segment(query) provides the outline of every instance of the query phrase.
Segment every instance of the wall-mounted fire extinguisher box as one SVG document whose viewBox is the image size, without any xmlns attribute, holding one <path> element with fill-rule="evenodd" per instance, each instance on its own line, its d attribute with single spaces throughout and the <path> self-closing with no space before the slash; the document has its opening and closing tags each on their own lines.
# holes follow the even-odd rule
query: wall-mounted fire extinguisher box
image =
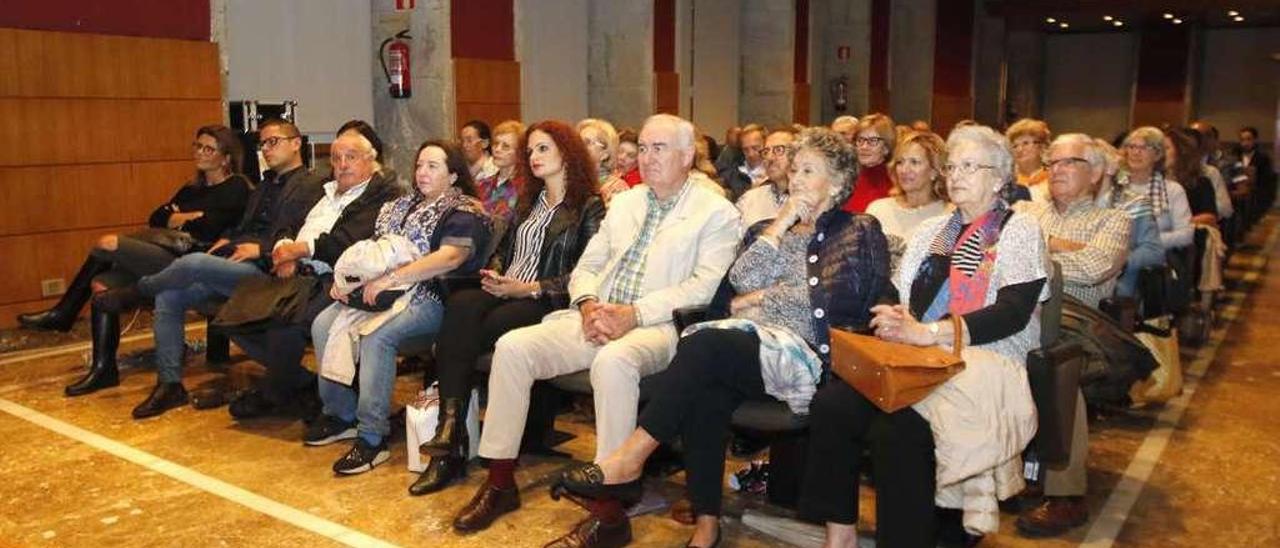
<svg viewBox="0 0 1280 548">
<path fill-rule="evenodd" d="M 389 95 L 393 98 L 407 98 L 411 96 L 410 50 L 408 42 L 411 38 L 407 29 L 383 41 L 380 47 L 380 62 L 387 80 Z"/>
</svg>

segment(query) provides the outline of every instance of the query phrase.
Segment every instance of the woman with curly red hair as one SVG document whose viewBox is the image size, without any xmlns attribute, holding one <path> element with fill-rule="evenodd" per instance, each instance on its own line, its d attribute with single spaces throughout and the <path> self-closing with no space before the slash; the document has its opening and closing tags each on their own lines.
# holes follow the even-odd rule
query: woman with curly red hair
<svg viewBox="0 0 1280 548">
<path fill-rule="evenodd" d="M 472 386 L 471 377 L 477 358 L 492 349 L 497 339 L 509 330 L 538 323 L 545 314 L 569 306 L 567 283 L 577 260 L 604 218 L 604 205 L 597 191 L 595 164 L 574 129 L 559 121 L 545 121 L 533 125 L 524 133 L 525 153 L 518 156 L 517 177 L 523 181 L 511 227 L 505 232 L 487 270 L 482 270 L 481 287 L 454 291 L 447 300 L 443 324 L 436 343 L 436 363 L 441 397 L 440 418 L 434 438 L 422 444 L 420 449 L 431 461 L 409 490 L 413 496 L 436 492 L 463 475 L 466 460 L 465 415 Z"/>
</svg>

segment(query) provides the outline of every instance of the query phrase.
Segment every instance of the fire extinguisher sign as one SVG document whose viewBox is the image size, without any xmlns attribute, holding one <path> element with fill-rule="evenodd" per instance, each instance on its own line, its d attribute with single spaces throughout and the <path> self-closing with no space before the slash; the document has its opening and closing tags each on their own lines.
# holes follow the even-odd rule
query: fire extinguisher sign
<svg viewBox="0 0 1280 548">
<path fill-rule="evenodd" d="M 416 0 L 395 0 L 395 7 L 396 11 L 407 11 L 415 9 Z"/>
</svg>

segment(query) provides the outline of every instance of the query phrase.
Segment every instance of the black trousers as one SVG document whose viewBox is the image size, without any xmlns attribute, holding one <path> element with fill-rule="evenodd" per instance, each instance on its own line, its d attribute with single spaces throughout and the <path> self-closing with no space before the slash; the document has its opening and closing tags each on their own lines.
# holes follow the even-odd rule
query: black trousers
<svg viewBox="0 0 1280 548">
<path fill-rule="evenodd" d="M 815 395 L 810 407 L 810 441 L 799 509 L 801 516 L 819 522 L 855 524 L 858 518 L 858 485 L 863 449 L 871 447 L 876 491 L 876 533 L 878 546 L 899 547 L 935 547 L 938 527 L 934 504 L 936 486 L 933 436 L 928 422 L 910 407 L 891 414 L 884 413 L 861 394 L 839 379 L 833 377 Z"/>
<path fill-rule="evenodd" d="M 637 423 L 657 440 L 666 443 L 679 439 L 683 442 L 687 492 L 695 515 L 720 515 L 725 455 L 732 412 L 744 401 L 771 398 L 765 393 L 760 369 L 758 336 L 754 333 L 730 329 L 704 329 L 681 339 L 669 368 L 656 377 L 654 395 L 644 408 Z"/>
<path fill-rule="evenodd" d="M 445 302 L 445 312 L 436 344 L 436 365 L 441 398 L 466 398 L 471 390 L 476 361 L 483 354 L 492 351 L 497 339 L 507 332 L 518 328 L 536 324 L 552 310 L 540 300 L 528 299 L 500 299 L 476 287 L 451 293 Z"/>
<path fill-rule="evenodd" d="M 97 276 L 96 280 L 110 288 L 125 287 L 134 283 L 141 277 L 160 272 L 177 258 L 172 252 L 153 244 L 124 235 L 118 235 L 117 250 L 110 251 L 94 247 L 90 252 L 96 259 L 113 262 L 112 269 Z"/>
<path fill-rule="evenodd" d="M 316 375 L 302 366 L 301 362 L 309 342 L 311 324 L 318 315 L 334 301 L 328 296 L 332 278 L 323 277 L 322 288 L 308 303 L 304 316 L 299 322 L 273 326 L 256 332 L 237 334 L 231 337 L 251 358 L 267 368 L 266 375 L 259 381 L 258 390 L 270 401 L 278 405 L 289 403 L 302 390 L 316 391 Z"/>
</svg>

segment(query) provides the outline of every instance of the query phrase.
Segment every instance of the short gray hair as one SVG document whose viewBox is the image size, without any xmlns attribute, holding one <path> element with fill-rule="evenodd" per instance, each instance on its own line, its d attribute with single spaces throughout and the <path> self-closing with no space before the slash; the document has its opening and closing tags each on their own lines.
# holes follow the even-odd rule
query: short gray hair
<svg viewBox="0 0 1280 548">
<path fill-rule="evenodd" d="M 612 168 L 616 157 L 616 153 L 619 143 L 619 138 L 618 133 L 614 126 L 606 120 L 594 118 L 586 118 L 577 123 L 575 129 L 578 133 L 582 133 L 586 129 L 592 129 L 599 133 L 608 156 L 603 163 L 604 168 Z"/>
<path fill-rule="evenodd" d="M 851 124 L 856 125 L 858 122 L 858 118 L 850 115 L 842 115 L 833 120 L 830 127 L 833 129 L 838 125 L 843 124 Z"/>
<path fill-rule="evenodd" d="M 655 123 L 664 124 L 672 126 L 676 129 L 677 137 L 677 145 L 684 150 L 694 151 L 697 134 L 696 129 L 692 123 L 680 117 L 669 114 L 664 113 L 652 115 L 646 119 L 642 127 Z"/>
<path fill-rule="evenodd" d="M 993 167 L 994 171 L 1002 185 L 1008 184 L 1013 181 L 1013 157 L 1008 139 L 988 126 L 976 125 L 977 124 L 954 128 L 947 139 L 948 157 L 963 143 L 978 147 L 987 157 Z"/>
<path fill-rule="evenodd" d="M 1137 140 L 1150 147 L 1157 153 L 1157 159 L 1155 163 L 1155 170 L 1162 173 L 1166 172 L 1166 167 L 1168 163 L 1167 156 L 1168 152 L 1165 148 L 1164 143 L 1165 133 L 1159 129 L 1153 126 L 1144 126 L 1133 130 L 1125 137 L 1124 142 L 1126 144 L 1131 140 Z"/>
<path fill-rule="evenodd" d="M 803 150 L 812 150 L 820 155 L 839 188 L 833 199 L 834 207 L 841 207 L 854 190 L 854 182 L 858 176 L 859 166 L 853 147 L 838 134 L 829 128 L 819 126 L 806 129 L 798 134 L 797 139 L 793 144 L 791 155 L 793 160 L 795 154 Z"/>
<path fill-rule="evenodd" d="M 1060 135 L 1053 140 L 1049 147 L 1051 149 L 1056 146 L 1063 145 L 1070 145 L 1074 144 L 1082 146 L 1084 151 L 1084 157 L 1093 168 L 1102 169 L 1105 173 L 1108 167 L 1107 157 L 1103 150 L 1099 148 L 1096 141 L 1088 135 L 1081 133 L 1068 133 Z"/>
</svg>

